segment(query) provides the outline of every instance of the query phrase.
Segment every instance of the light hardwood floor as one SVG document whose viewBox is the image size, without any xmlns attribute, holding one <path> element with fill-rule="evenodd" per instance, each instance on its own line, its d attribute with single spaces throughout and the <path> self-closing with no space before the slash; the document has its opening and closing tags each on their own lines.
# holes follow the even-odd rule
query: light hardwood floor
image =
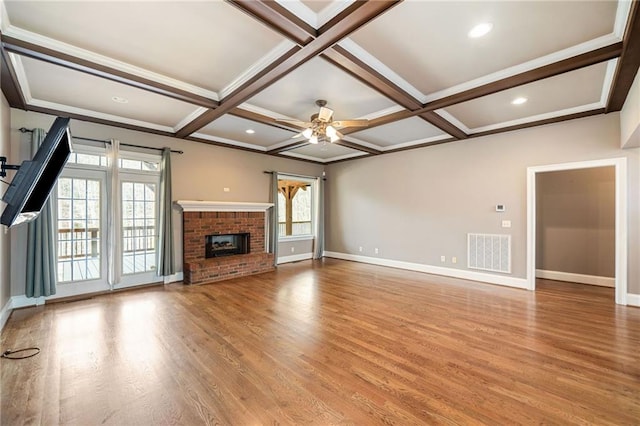
<svg viewBox="0 0 640 426">
<path fill-rule="evenodd" d="M 640 309 L 614 305 L 613 289 L 540 281 L 536 293 L 349 262 L 328 259 L 323 262 L 308 261 L 280 266 L 274 273 L 198 286 L 171 285 L 104 295 L 91 299 L 14 311 L 2 334 L 0 351 L 34 345 L 42 348 L 41 355 L 22 361 L 1 360 L 1 424 L 88 425 L 179 425 L 342 424 L 487 424 L 491 425 L 558 424 L 636 425 L 640 423 Z"/>
</svg>

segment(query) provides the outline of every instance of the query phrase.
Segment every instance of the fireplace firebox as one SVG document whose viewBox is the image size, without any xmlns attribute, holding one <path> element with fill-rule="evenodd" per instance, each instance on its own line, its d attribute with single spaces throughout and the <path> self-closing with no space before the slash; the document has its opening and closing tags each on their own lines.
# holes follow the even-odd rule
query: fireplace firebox
<svg viewBox="0 0 640 426">
<path fill-rule="evenodd" d="M 205 258 L 209 258 L 245 254 L 250 253 L 250 233 L 237 233 L 233 234 L 217 234 L 205 236 Z"/>
</svg>

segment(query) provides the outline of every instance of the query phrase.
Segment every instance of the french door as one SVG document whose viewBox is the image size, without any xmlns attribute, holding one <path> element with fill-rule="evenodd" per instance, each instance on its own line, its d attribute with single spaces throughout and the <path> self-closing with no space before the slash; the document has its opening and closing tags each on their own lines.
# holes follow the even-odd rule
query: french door
<svg viewBox="0 0 640 426">
<path fill-rule="evenodd" d="M 121 159 L 116 180 L 108 181 L 105 155 L 99 154 L 75 154 L 59 179 L 52 201 L 56 206 L 57 290 L 57 296 L 63 297 L 155 282 L 162 280 L 156 274 L 157 215 L 159 198 L 157 194 L 159 186 L 158 161 L 150 161 L 157 157 L 147 155 L 146 161 L 135 159 Z M 109 269 L 115 272 L 110 275 L 117 277 L 109 285 Z M 115 238 L 109 238 L 110 227 L 115 230 Z M 111 191 L 111 185 L 118 185 L 118 191 Z"/>
<path fill-rule="evenodd" d="M 128 175 L 121 182 L 121 213 L 120 222 L 121 246 L 122 284 L 127 285 L 134 285 L 157 281 L 156 270 L 156 247 L 158 236 L 157 232 L 158 190 L 159 185 L 156 177 L 150 176 L 132 176 Z"/>
</svg>

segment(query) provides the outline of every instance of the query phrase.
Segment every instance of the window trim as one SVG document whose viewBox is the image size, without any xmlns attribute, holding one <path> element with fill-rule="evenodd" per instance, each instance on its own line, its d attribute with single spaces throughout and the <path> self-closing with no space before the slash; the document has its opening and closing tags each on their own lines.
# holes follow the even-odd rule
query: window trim
<svg viewBox="0 0 640 426">
<path fill-rule="evenodd" d="M 300 235 L 285 236 L 279 237 L 279 238 L 278 242 L 282 242 L 304 241 L 313 240 L 317 237 L 313 234 L 302 234 Z"/>
<path fill-rule="evenodd" d="M 311 190 L 311 203 L 310 207 L 311 223 L 311 228 L 312 232 L 308 234 L 288 235 L 282 235 L 278 234 L 278 242 L 304 241 L 308 240 L 312 240 L 316 238 L 314 231 L 316 229 L 315 204 L 315 190 L 317 192 L 316 179 L 307 177 L 303 177 L 284 173 L 278 173 L 277 178 L 279 180 L 290 180 L 308 183 Z"/>
<path fill-rule="evenodd" d="M 131 151 L 120 149 L 120 153 L 119 160 L 128 160 L 146 162 L 153 162 L 158 163 L 158 170 L 144 170 L 125 168 L 119 165 L 118 169 L 120 174 L 126 173 L 131 174 L 153 176 L 160 175 L 160 165 L 162 158 L 161 154 L 157 153 L 156 154 L 146 153 L 135 151 Z"/>
</svg>

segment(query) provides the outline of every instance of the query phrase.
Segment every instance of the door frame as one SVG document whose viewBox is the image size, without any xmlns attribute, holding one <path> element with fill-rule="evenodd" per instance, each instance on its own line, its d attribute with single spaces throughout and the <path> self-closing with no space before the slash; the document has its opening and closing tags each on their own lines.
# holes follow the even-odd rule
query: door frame
<svg viewBox="0 0 640 426">
<path fill-rule="evenodd" d="M 628 245 L 627 238 L 627 218 L 628 214 L 627 205 L 627 158 L 614 158 L 607 159 L 575 162 L 529 167 L 527 169 L 527 289 L 534 291 L 536 278 L 536 175 L 544 172 L 583 169 L 613 166 L 615 170 L 615 304 L 627 305 L 627 250 Z"/>
</svg>

